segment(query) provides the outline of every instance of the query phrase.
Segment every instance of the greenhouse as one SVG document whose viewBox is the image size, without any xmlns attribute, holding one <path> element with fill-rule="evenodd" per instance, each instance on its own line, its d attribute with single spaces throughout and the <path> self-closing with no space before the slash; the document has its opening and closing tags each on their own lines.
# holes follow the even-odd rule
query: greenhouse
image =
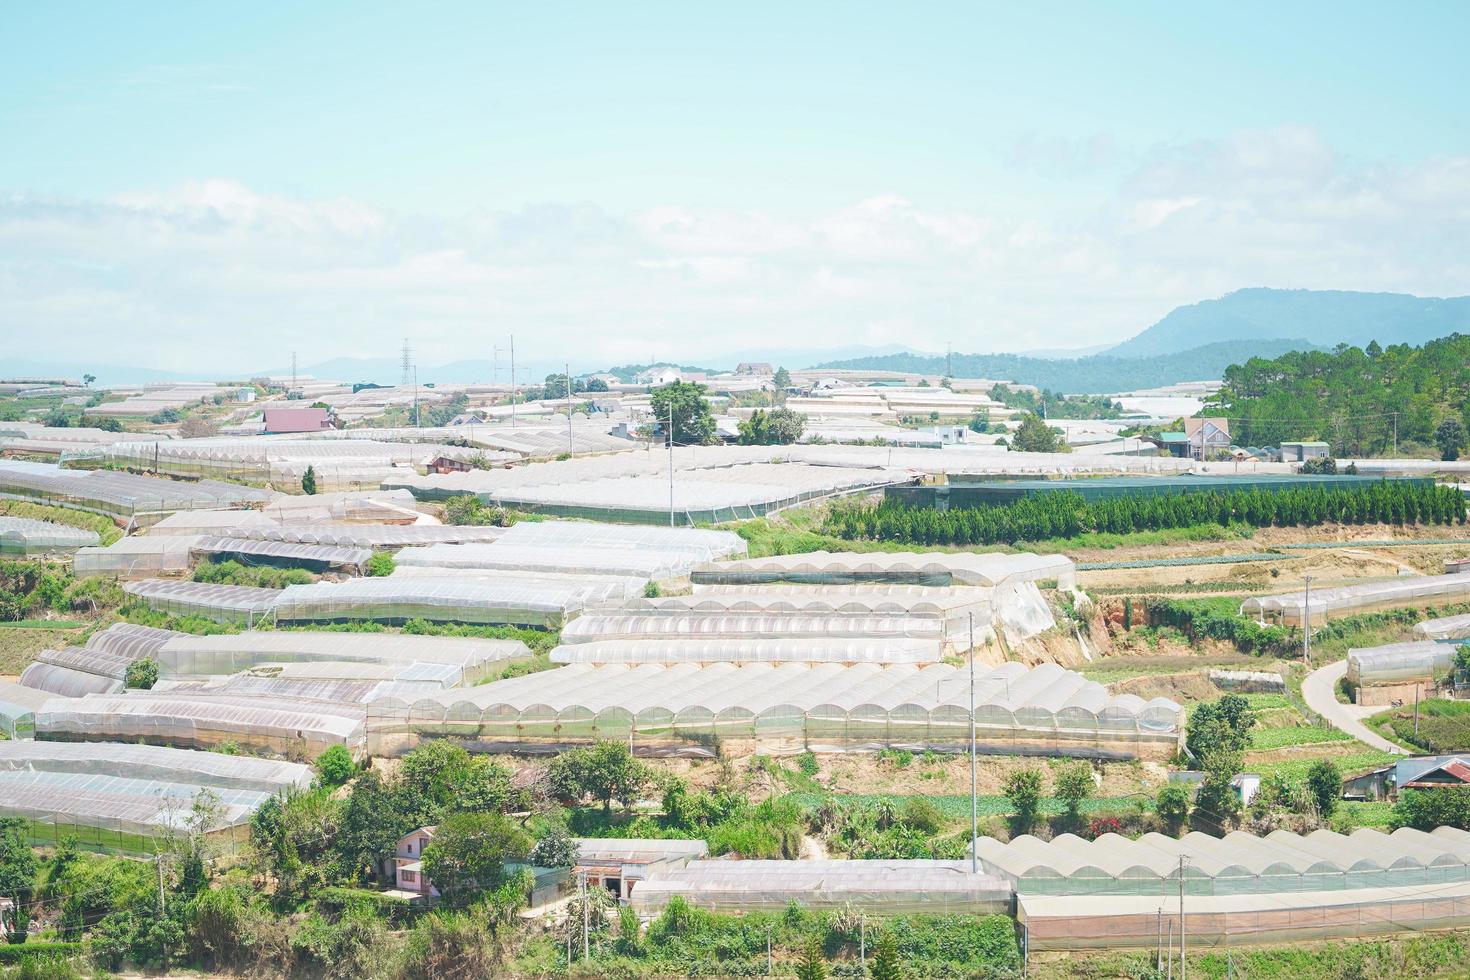
<svg viewBox="0 0 1470 980">
<path fill-rule="evenodd" d="M 1454 668 L 1456 650 L 1453 644 L 1426 640 L 1395 643 L 1377 647 L 1352 649 L 1348 651 L 1346 680 L 1352 685 L 1401 684 L 1418 681 L 1429 682 L 1448 676 Z"/>
<path fill-rule="evenodd" d="M 935 653 L 938 660 L 944 635 L 943 623 L 937 619 L 893 614 L 834 613 L 822 614 L 763 614 L 708 612 L 681 613 L 673 611 L 621 610 L 588 612 L 562 629 L 561 643 L 584 644 L 599 641 L 640 640 L 777 640 L 784 639 L 864 638 L 876 641 L 910 639 L 927 641 L 920 645 Z"/>
<path fill-rule="evenodd" d="M 276 541 L 296 544 L 384 550 L 439 544 L 489 543 L 496 540 L 505 532 L 505 528 L 489 526 L 421 525 L 381 524 L 282 526 L 272 523 L 267 526 L 254 526 L 231 531 L 235 536 L 264 541 Z"/>
<path fill-rule="evenodd" d="M 1055 580 L 1059 588 L 1069 589 L 1075 586 L 1075 565 L 1063 555 L 1049 555 L 958 552 L 954 553 L 875 552 L 869 553 L 823 551 L 708 564 L 694 569 L 690 580 L 697 585 L 745 585 L 783 583 L 815 585 L 846 585 L 877 583 L 946 587 L 955 585 L 996 586 Z"/>
<path fill-rule="evenodd" d="M 527 547 L 591 549 L 639 550 L 686 553 L 703 562 L 745 554 L 749 545 L 735 532 L 707 529 L 661 527 L 547 520 L 543 521 L 521 521 L 502 531 L 501 544 Z"/>
<path fill-rule="evenodd" d="M 141 599 L 152 609 L 176 616 L 201 616 L 216 622 L 249 625 L 270 618 L 282 590 L 165 579 L 144 579 L 123 584 L 123 591 Z"/>
<path fill-rule="evenodd" d="M 162 645 L 174 638 L 187 635 L 176 631 L 120 622 L 94 634 L 86 642 L 85 649 L 101 655 L 113 655 L 123 658 L 128 662 L 153 656 Z"/>
<path fill-rule="evenodd" d="M 74 556 L 73 569 L 77 577 L 98 576 L 125 578 L 156 575 L 160 573 L 181 573 L 189 570 L 192 559 L 192 547 L 200 539 L 196 536 L 179 535 L 154 537 L 154 535 L 124 537 L 107 547 L 88 547 L 79 549 Z"/>
<path fill-rule="evenodd" d="M 765 636 L 752 633 L 714 638 L 658 639 L 586 639 L 581 632 L 569 636 L 575 628 L 595 617 L 585 615 L 563 628 L 562 645 L 553 650 L 549 658 L 555 663 L 617 664 L 806 663 L 831 663 L 918 664 L 939 662 L 944 655 L 940 637 L 873 639 L 857 634 L 839 635 L 820 633 L 805 636 L 772 628 Z M 882 636 L 878 631 L 868 636 Z"/>
<path fill-rule="evenodd" d="M 26 666 L 19 678 L 20 685 L 60 697 L 75 698 L 93 694 L 113 694 L 121 692 L 125 686 L 123 680 L 101 674 L 38 660 Z"/>
<path fill-rule="evenodd" d="M 54 465 L 0 459 L 0 496 L 80 509 L 120 518 L 133 518 L 185 510 L 239 507 L 269 500 L 273 494 L 261 490 L 210 481 L 182 482 L 110 471 L 63 469 Z"/>
<path fill-rule="evenodd" d="M 1356 829 L 1349 836 L 1322 829 L 1302 836 L 1279 829 L 1263 837 L 1237 831 L 1220 838 L 1193 831 L 1177 839 L 1153 832 L 1134 841 L 1110 832 L 1091 842 L 1067 833 L 1047 842 L 1025 834 L 1005 844 L 989 836 L 977 839 L 977 852 L 987 872 L 1009 878 L 1021 895 L 1125 895 L 1159 897 L 1178 894 L 1181 857 L 1184 861 L 1186 895 L 1234 895 L 1285 892 L 1307 892 L 1470 883 L 1470 833 L 1443 826 L 1431 833 L 1405 828 L 1386 833 L 1375 829 Z"/>
<path fill-rule="evenodd" d="M 532 656 L 526 645 L 516 640 L 423 636 L 389 633 L 348 633 L 295 630 L 274 630 L 203 636 L 177 634 L 153 653 L 163 677 L 169 678 L 223 675 L 272 666 L 283 675 L 294 669 L 299 676 L 328 677 L 327 666 L 349 664 L 345 677 L 362 678 L 368 665 L 385 664 L 398 671 L 442 665 L 454 671 L 450 686 L 473 685 L 503 665 L 527 660 Z M 318 664 L 318 670 L 305 671 L 307 664 Z M 394 673 L 390 679 L 414 679 Z"/>
<path fill-rule="evenodd" d="M 1410 577 L 1351 585 L 1312 589 L 1310 596 L 1310 617 L 1313 624 L 1325 622 L 1331 617 L 1399 606 L 1465 601 L 1470 598 L 1470 573 L 1450 575 Z M 1248 599 L 1241 605 L 1240 614 L 1265 622 L 1300 627 L 1305 617 L 1307 597 L 1304 591 Z"/>
<path fill-rule="evenodd" d="M 1013 894 L 1009 882 L 999 877 L 971 873 L 968 861 L 914 860 L 703 860 L 633 883 L 629 903 L 642 916 L 654 916 L 676 895 L 695 907 L 719 911 L 783 911 L 794 903 L 805 909 L 832 909 L 855 908 L 872 915 L 937 914 L 1010 914 Z"/>
<path fill-rule="evenodd" d="M 313 759 L 332 745 L 343 745 L 360 757 L 364 743 L 363 713 L 361 707 L 276 697 L 177 695 L 166 693 L 132 692 L 118 696 L 94 696 L 70 700 L 53 698 L 34 713 L 37 738 L 62 741 L 139 741 L 149 744 L 208 749 L 229 742 L 248 749 Z"/>
<path fill-rule="evenodd" d="M 70 554 L 83 547 L 94 547 L 100 545 L 100 537 L 96 532 L 79 529 L 46 521 L 0 515 L 0 555 L 21 555 Z"/>
<path fill-rule="evenodd" d="M 1455 616 L 1433 619 L 1419 623 L 1414 628 L 1414 634 L 1430 639 L 1441 640 L 1470 640 L 1470 613 Z"/>
<path fill-rule="evenodd" d="M 558 628 L 590 604 L 615 600 L 627 594 L 624 583 L 614 578 L 600 583 L 583 578 L 581 582 L 540 580 L 529 575 L 494 579 L 452 575 L 447 571 L 444 576 L 397 576 L 358 579 L 341 583 L 319 583 L 286 587 L 274 609 L 279 622 L 324 621 L 374 621 L 400 623 L 414 618 L 465 623 L 517 625 Z"/>
<path fill-rule="evenodd" d="M 685 575 L 700 560 L 684 552 L 663 552 L 642 548 L 560 547 L 520 546 L 507 544 L 502 541 L 491 544 L 439 545 L 403 548 L 395 557 L 397 564 L 406 567 L 429 567 L 449 570 L 466 569 L 482 569 L 529 573 L 548 572 L 583 575 L 609 575 L 639 578 L 643 580 L 676 578 Z"/>
<path fill-rule="evenodd" d="M 243 755 L 229 756 L 224 754 L 133 743 L 29 741 L 0 742 L 0 770 L 35 771 L 106 775 L 276 793 L 291 788 L 309 789 L 315 778 L 314 770 L 302 764 Z"/>
<path fill-rule="evenodd" d="M 276 495 L 260 512 L 278 524 L 287 526 L 314 525 L 333 522 L 414 524 L 422 515 L 416 510 L 414 496 L 405 490 L 365 490 L 357 491 L 321 492 L 315 495 Z"/>
<path fill-rule="evenodd" d="M 950 665 L 720 664 L 575 665 L 412 701 L 384 698 L 369 705 L 368 726 L 375 754 L 394 754 L 411 748 L 420 737 L 456 736 L 491 750 L 556 746 L 601 738 L 630 742 L 642 751 L 710 756 L 724 747 L 774 752 L 869 750 L 885 746 L 960 751 L 969 747 L 968 672 Z M 1016 662 L 977 672 L 975 721 L 981 750 L 988 753 L 1066 755 L 1101 758 L 1166 758 L 1178 750 L 1184 711 L 1174 701 L 1108 694 L 1106 688 L 1051 663 L 1030 669 Z"/>
<path fill-rule="evenodd" d="M 276 541 L 255 540 L 250 538 L 205 536 L 198 539 L 191 547 L 191 553 L 217 561 L 236 559 L 251 565 L 268 565 L 282 567 L 297 567 L 318 572 L 334 569 L 361 569 L 372 556 L 372 552 L 365 548 L 312 544 L 299 544 Z"/>
<path fill-rule="evenodd" d="M 134 658 L 93 647 L 70 647 L 65 649 L 42 651 L 33 664 L 49 664 L 120 681 L 125 679 L 127 669 Z"/>
<path fill-rule="evenodd" d="M 249 531 L 280 527 L 277 523 L 256 510 L 204 510 L 200 511 L 179 512 L 169 515 L 148 528 L 148 536 L 225 534 L 249 537 L 255 536 Z"/>
<path fill-rule="evenodd" d="M 49 701 L 55 698 L 53 694 L 6 680 L 0 680 L 0 729 L 8 739 L 28 739 L 34 736 L 34 713 Z"/>
</svg>

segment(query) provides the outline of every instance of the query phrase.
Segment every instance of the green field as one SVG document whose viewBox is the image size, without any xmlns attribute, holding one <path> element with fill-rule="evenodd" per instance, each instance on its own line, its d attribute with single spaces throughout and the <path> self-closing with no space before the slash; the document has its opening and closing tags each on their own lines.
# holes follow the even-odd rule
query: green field
<svg viewBox="0 0 1470 980">
<path fill-rule="evenodd" d="M 1365 723 L 1388 738 L 1410 747 L 1432 754 L 1470 750 L 1470 702 L 1435 698 L 1421 702 L 1418 709 L 1419 719 L 1416 733 L 1414 720 L 1415 710 L 1411 704 L 1370 717 Z"/>
</svg>

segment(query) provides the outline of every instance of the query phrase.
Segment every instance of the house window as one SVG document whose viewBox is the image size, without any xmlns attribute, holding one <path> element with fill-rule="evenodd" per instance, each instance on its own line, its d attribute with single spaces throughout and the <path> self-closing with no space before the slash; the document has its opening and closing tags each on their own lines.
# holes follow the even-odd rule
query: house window
<svg viewBox="0 0 1470 980">
<path fill-rule="evenodd" d="M 404 882 L 409 884 L 416 883 L 417 879 L 417 873 L 413 871 L 402 871 L 401 875 Z"/>
</svg>

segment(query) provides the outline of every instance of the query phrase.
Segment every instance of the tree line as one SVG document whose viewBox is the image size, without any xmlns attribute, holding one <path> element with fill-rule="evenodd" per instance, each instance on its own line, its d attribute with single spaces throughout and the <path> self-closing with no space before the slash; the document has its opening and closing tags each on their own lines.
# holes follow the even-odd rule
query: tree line
<svg viewBox="0 0 1470 980">
<path fill-rule="evenodd" d="M 1011 503 L 947 510 L 913 507 L 886 500 L 876 504 L 857 501 L 839 501 L 830 508 L 824 527 L 826 533 L 850 540 L 875 540 L 927 545 L 1009 544 L 1094 533 L 1120 533 L 1238 523 L 1254 527 L 1341 524 L 1414 524 L 1441 525 L 1466 522 L 1466 502 L 1459 490 L 1449 486 L 1386 481 L 1372 484 L 1338 488 L 1311 486 L 1272 491 L 1257 489 L 1116 497 L 1092 501 L 1073 491 L 1030 495 Z"/>
</svg>

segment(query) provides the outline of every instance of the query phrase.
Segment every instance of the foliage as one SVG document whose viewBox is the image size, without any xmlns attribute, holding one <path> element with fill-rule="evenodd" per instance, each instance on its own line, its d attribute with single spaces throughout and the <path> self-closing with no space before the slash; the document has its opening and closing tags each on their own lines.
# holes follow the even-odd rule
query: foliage
<svg viewBox="0 0 1470 980">
<path fill-rule="evenodd" d="M 1241 753 L 1251 747 L 1251 730 L 1255 723 L 1248 699 L 1238 694 L 1227 694 L 1216 700 L 1197 704 L 1189 716 L 1186 733 L 1186 748 L 1197 760 L 1218 752 Z"/>
<path fill-rule="evenodd" d="M 1343 788 L 1343 780 L 1341 772 L 1331 760 L 1323 759 L 1315 762 L 1308 771 L 1306 779 L 1307 787 L 1319 814 L 1324 818 L 1330 818 L 1337 808 L 1341 799 Z"/>
<path fill-rule="evenodd" d="M 489 526 L 504 527 L 509 526 L 515 521 L 504 508 L 486 505 L 477 497 L 471 494 L 451 496 L 444 503 L 445 519 L 448 524 L 458 526 Z"/>
<path fill-rule="evenodd" d="M 192 577 L 195 582 L 277 589 L 296 584 L 310 584 L 314 579 L 310 573 L 298 568 L 287 569 L 264 565 L 246 565 L 233 560 L 222 562 L 204 561 L 195 568 Z"/>
<path fill-rule="evenodd" d="M 506 862 L 525 858 L 531 846 L 530 837 L 501 813 L 471 812 L 452 814 L 438 824 L 434 837 L 423 849 L 423 873 L 440 891 L 444 901 L 453 906 L 464 906 L 475 894 L 496 889 L 506 881 Z"/>
<path fill-rule="evenodd" d="M 1052 428 L 1036 413 L 1032 412 L 1024 416 L 1019 427 L 1012 437 L 1011 448 L 1019 452 L 1053 453 L 1060 451 L 1062 446 L 1058 431 Z"/>
<path fill-rule="evenodd" d="M 673 429 L 672 438 L 675 445 L 705 445 L 713 441 L 715 433 L 715 422 L 708 402 L 704 396 L 707 390 L 704 385 L 677 381 L 651 390 L 651 409 L 653 418 L 657 423 L 666 425 L 670 419 L 672 410 Z"/>
<path fill-rule="evenodd" d="M 314 763 L 319 779 L 323 785 L 333 787 L 342 785 L 352 778 L 357 768 L 350 751 L 344 745 L 332 745 L 319 755 Z"/>
<path fill-rule="evenodd" d="M 11 899 L 11 906 L 0 913 L 0 920 L 3 924 L 7 941 L 12 944 L 25 943 L 32 914 L 32 899 L 40 866 L 27 838 L 28 824 L 25 819 L 17 817 L 0 817 L 0 894 Z"/>
<path fill-rule="evenodd" d="M 315 495 L 317 492 L 317 480 L 313 465 L 309 465 L 303 475 L 301 481 L 301 487 L 303 494 L 310 495 Z"/>
<path fill-rule="evenodd" d="M 1312 526 L 1328 523 L 1355 525 L 1380 523 L 1442 525 L 1466 522 L 1465 501 L 1457 488 L 1439 485 L 1386 481 L 1342 488 L 1313 485 L 1283 489 L 1125 496 L 1089 501 L 1073 492 L 1028 495 L 1012 503 L 941 511 L 886 501 L 876 504 L 854 499 L 833 504 L 823 529 L 828 534 L 851 540 L 891 541 L 927 545 L 1011 544 L 1096 533 L 1128 534 L 1141 531 L 1194 527 L 1209 524 L 1250 526 Z"/>
<path fill-rule="evenodd" d="M 377 551 L 372 554 L 364 569 L 364 574 L 369 577 L 385 577 L 391 575 L 397 566 L 392 553 L 384 551 Z"/>
<path fill-rule="evenodd" d="M 1434 442 L 1441 455 L 1441 459 L 1445 461 L 1453 461 L 1458 459 L 1465 445 L 1466 438 L 1465 425 L 1457 418 L 1447 418 L 1440 422 L 1434 430 Z"/>
<path fill-rule="evenodd" d="M 1116 419 L 1122 417 L 1122 404 L 1106 396 L 1086 395 L 1069 396 L 1048 390 L 1034 391 L 1028 388 L 1014 388 L 1008 385 L 998 383 L 988 392 L 991 398 L 1013 409 L 1018 409 L 1037 414 L 1069 419 Z"/>
<path fill-rule="evenodd" d="M 1463 751 L 1470 746 L 1470 702 L 1440 698 L 1422 700 L 1417 708 L 1411 703 L 1387 711 L 1374 717 L 1368 723 L 1401 742 L 1414 746 L 1427 753 L 1440 754 Z"/>
<path fill-rule="evenodd" d="M 625 806 L 633 803 L 652 781 L 652 772 L 645 764 L 634 758 L 627 745 L 619 741 L 599 741 L 594 746 L 574 748 L 558 755 L 547 768 L 547 776 L 554 793 L 563 801 L 576 802 L 589 796 L 601 802 L 606 813 L 615 799 Z"/>
<path fill-rule="evenodd" d="M 1161 787 L 1155 799 L 1155 810 L 1168 832 L 1177 837 L 1188 815 L 1190 803 L 1189 793 L 1185 785 L 1170 782 Z"/>
<path fill-rule="evenodd" d="M 1364 457 L 1389 453 L 1396 444 L 1437 445 L 1438 426 L 1445 421 L 1463 420 L 1470 409 L 1470 336 L 1455 334 L 1417 346 L 1395 344 L 1377 353 L 1343 345 L 1331 351 L 1293 351 L 1271 360 L 1254 357 L 1225 371 L 1217 408 L 1211 405 L 1206 412 L 1231 417 L 1233 438 L 1241 445 L 1278 445 L 1284 440 L 1316 439 L 1329 441 L 1334 456 Z M 1443 415 L 1446 409 L 1453 413 L 1448 420 Z"/>
<path fill-rule="evenodd" d="M 1448 786 L 1429 790 L 1404 790 L 1393 808 L 1392 820 L 1394 828 L 1407 827 L 1428 832 L 1440 826 L 1447 826 L 1470 831 L 1470 787 L 1460 786 Z"/>
<path fill-rule="evenodd" d="M 791 375 L 787 369 L 783 366 L 778 366 L 773 376 L 773 385 L 778 389 L 782 389 L 789 388 L 792 383 Z"/>
<path fill-rule="evenodd" d="M 1095 787 L 1091 766 L 1085 762 L 1074 762 L 1065 764 L 1058 768 L 1054 776 L 1054 795 L 1063 802 L 1066 815 L 1074 821 L 1078 818 L 1082 803 L 1093 794 Z"/>
<path fill-rule="evenodd" d="M 1038 814 L 1042 790 L 1042 771 L 1033 765 L 1011 771 L 1007 776 L 1003 785 L 1003 792 L 1013 808 L 1015 826 L 1018 832 L 1027 834 L 1034 825 Z"/>
<path fill-rule="evenodd" d="M 801 958 L 795 966 L 795 975 L 798 980 L 824 980 L 828 975 L 821 942 L 818 937 L 812 936 L 807 939 L 802 948 Z"/>
<path fill-rule="evenodd" d="M 126 669 L 125 676 L 125 688 L 132 689 L 150 690 L 156 683 L 159 677 L 159 666 L 156 660 L 150 657 L 144 657 L 129 664 Z"/>
<path fill-rule="evenodd" d="M 807 417 L 790 409 L 784 408 L 773 408 L 769 412 L 756 408 L 749 418 L 738 423 L 739 441 L 740 445 L 788 445 L 798 441 L 806 425 Z"/>
<path fill-rule="evenodd" d="M 574 838 L 561 825 L 553 825 L 536 842 L 529 855 L 529 862 L 537 867 L 556 868 L 569 868 L 575 866 L 579 852 L 579 848 Z"/>
</svg>

